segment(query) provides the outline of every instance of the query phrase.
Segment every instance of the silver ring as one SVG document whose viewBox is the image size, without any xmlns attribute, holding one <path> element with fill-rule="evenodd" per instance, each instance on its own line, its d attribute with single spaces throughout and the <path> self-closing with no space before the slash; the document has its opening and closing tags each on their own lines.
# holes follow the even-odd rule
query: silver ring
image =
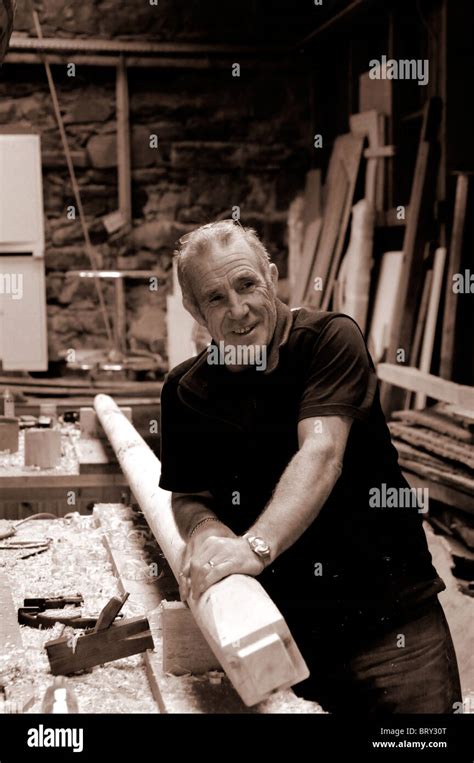
<svg viewBox="0 0 474 763">
<path fill-rule="evenodd" d="M 210 561 L 209 559 L 208 564 L 211 568 L 215 567 L 215 563 L 211 560 Z"/>
</svg>

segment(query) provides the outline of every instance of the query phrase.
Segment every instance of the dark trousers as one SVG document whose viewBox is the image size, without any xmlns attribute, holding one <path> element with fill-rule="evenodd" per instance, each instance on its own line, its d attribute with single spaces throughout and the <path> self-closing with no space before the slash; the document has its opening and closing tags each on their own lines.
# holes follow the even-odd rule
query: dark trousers
<svg viewBox="0 0 474 763">
<path fill-rule="evenodd" d="M 395 713 L 430 713 L 451 714 L 462 700 L 457 661 L 448 625 L 442 608 L 437 597 L 423 606 L 422 612 L 400 621 L 380 634 L 367 636 L 354 634 L 353 638 L 333 638 L 321 635 L 309 637 L 302 633 L 293 633 L 310 670 L 310 678 L 293 687 L 296 694 L 310 700 L 317 701 L 327 712 L 359 714 L 369 717 Z"/>
</svg>

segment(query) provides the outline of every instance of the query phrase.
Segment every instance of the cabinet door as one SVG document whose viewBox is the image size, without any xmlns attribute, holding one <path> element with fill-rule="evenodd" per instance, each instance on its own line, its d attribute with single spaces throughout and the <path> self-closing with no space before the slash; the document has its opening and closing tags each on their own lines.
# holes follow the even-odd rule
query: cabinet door
<svg viewBox="0 0 474 763">
<path fill-rule="evenodd" d="M 43 208 L 39 137 L 35 135 L 23 135 L 0 135 L 0 244 L 28 244 L 35 250 L 43 245 Z"/>
<path fill-rule="evenodd" d="M 3 364 L 3 369 L 8 371 L 23 370 L 39 371 L 48 370 L 44 260 L 30 256 L 9 256 L 0 254 L 0 359 Z"/>
</svg>

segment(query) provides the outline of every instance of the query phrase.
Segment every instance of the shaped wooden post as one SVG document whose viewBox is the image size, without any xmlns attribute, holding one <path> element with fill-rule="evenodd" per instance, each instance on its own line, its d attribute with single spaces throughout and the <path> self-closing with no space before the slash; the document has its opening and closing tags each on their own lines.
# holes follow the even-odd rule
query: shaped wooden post
<svg viewBox="0 0 474 763">
<path fill-rule="evenodd" d="M 259 583 L 251 576 L 231 575 L 212 586 L 197 601 L 190 597 L 188 604 L 200 629 L 230 680 L 246 705 L 251 706 L 263 700 L 274 691 L 286 688 L 305 679 L 310 674 L 281 613 Z M 94 407 L 132 490 L 175 576 L 179 577 L 185 545 L 176 525 L 171 506 L 171 494 L 158 486 L 161 468 L 160 463 L 148 446 L 110 397 L 99 393 L 95 398 Z"/>
</svg>

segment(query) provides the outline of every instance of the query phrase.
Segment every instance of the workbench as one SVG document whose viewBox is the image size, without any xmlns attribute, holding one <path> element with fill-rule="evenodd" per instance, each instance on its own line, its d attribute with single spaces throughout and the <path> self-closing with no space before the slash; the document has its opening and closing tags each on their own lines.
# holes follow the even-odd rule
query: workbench
<svg viewBox="0 0 474 763">
<path fill-rule="evenodd" d="M 62 454 L 61 460 L 57 467 L 49 469 L 24 466 L 24 430 L 20 430 L 18 453 L 0 453 L 0 518 L 13 520 L 20 519 L 37 512 L 47 512 L 62 516 L 72 511 L 77 511 L 82 514 L 90 513 L 95 503 L 127 500 L 129 496 L 127 481 L 118 466 L 112 471 L 105 469 L 97 473 L 81 474 L 75 447 L 80 437 L 79 429 L 73 424 L 65 424 L 60 426 Z"/>
<path fill-rule="evenodd" d="M 171 675 L 162 670 L 162 637 L 160 600 L 178 600 L 178 585 L 141 514 L 123 505 L 107 504 L 95 507 L 92 518 L 74 513 L 70 517 L 30 522 L 20 528 L 14 539 L 52 540 L 49 551 L 22 560 L 23 550 L 0 550 L 0 578 L 8 581 L 15 608 L 21 606 L 24 598 L 69 595 L 80 592 L 84 598 L 83 615 L 96 615 L 112 596 L 128 591 L 130 595 L 123 608 L 124 617 L 148 616 L 156 650 L 114 661 L 68 678 L 77 698 L 80 713 L 323 713 L 319 705 L 298 698 L 290 691 L 282 691 L 253 707 L 245 706 L 224 674 L 217 671 L 195 675 Z M 19 627 L 24 651 L 8 648 L 0 625 L 0 684 L 6 685 L 8 697 L 23 697 L 34 694 L 26 713 L 40 712 L 42 696 L 53 680 L 43 644 L 64 634 L 65 626 L 58 624 L 46 631 L 13 624 L 10 617 L 10 628 Z M 0 532 L 10 524 L 4 520 L 0 520 Z"/>
</svg>

